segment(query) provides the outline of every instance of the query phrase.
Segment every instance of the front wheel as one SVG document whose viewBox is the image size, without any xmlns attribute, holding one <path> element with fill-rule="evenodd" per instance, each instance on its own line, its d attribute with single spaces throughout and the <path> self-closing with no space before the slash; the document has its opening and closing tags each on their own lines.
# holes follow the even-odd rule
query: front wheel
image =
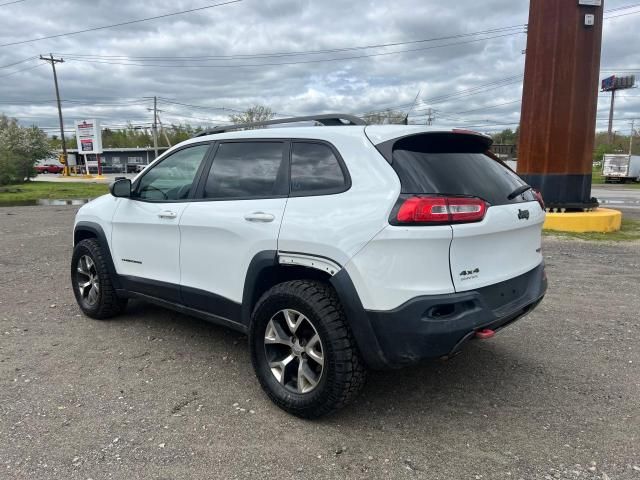
<svg viewBox="0 0 640 480">
<path fill-rule="evenodd" d="M 73 291 L 77 302 L 82 311 L 88 316 L 97 319 L 106 319 L 114 316 L 122 312 L 126 306 L 127 300 L 118 297 L 113 286 L 102 246 L 95 237 L 80 241 L 74 248 L 71 265 L 71 278 Z"/>
<path fill-rule="evenodd" d="M 262 296 L 254 311 L 249 336 L 253 366 L 261 386 L 274 403 L 289 413 L 305 418 L 316 418 L 333 412 L 343 407 L 356 398 L 364 384 L 366 371 L 345 318 L 344 313 L 333 289 L 328 285 L 318 282 L 300 280 L 283 283 L 272 288 Z"/>
</svg>

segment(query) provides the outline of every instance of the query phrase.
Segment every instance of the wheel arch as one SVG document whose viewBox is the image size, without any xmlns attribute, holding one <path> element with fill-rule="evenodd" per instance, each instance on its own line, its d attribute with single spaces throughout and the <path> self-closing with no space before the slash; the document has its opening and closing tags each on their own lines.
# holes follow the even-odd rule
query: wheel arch
<svg viewBox="0 0 640 480">
<path fill-rule="evenodd" d="M 315 280 L 323 282 L 331 286 L 336 293 L 344 310 L 347 322 L 352 332 L 360 352 L 365 362 L 370 368 L 379 369 L 385 369 L 388 363 L 383 353 L 374 330 L 354 285 L 347 271 L 343 268 L 332 274 L 320 268 L 301 265 L 279 264 L 278 251 L 263 251 L 254 256 L 249 266 L 245 280 L 242 304 L 242 323 L 249 327 L 254 307 L 262 295 L 272 287 L 280 283 L 293 280 Z"/>
<path fill-rule="evenodd" d="M 97 240 L 103 248 L 109 273 L 113 284 L 116 289 L 120 289 L 121 285 L 115 267 L 106 235 L 103 229 L 99 224 L 94 222 L 80 221 L 74 226 L 73 242 L 74 247 L 83 240 L 93 238 Z"/>
<path fill-rule="evenodd" d="M 324 271 L 309 266 L 280 264 L 278 252 L 274 250 L 260 252 L 254 256 L 247 270 L 243 292 L 242 303 L 242 323 L 249 326 L 254 308 L 260 298 L 267 290 L 280 283 L 288 281 L 305 279 L 322 281 L 330 284 L 330 274 Z"/>
</svg>

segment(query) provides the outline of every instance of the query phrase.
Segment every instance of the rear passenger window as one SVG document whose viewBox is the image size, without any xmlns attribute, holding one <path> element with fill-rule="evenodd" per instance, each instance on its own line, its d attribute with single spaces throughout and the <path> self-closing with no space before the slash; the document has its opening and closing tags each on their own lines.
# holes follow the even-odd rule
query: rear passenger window
<svg viewBox="0 0 640 480">
<path fill-rule="evenodd" d="M 292 146 L 291 159 L 291 194 L 295 195 L 331 193 L 338 193 L 346 189 L 346 182 L 344 173 L 338 161 L 331 148 L 325 144 L 313 143 L 294 142 Z"/>
<path fill-rule="evenodd" d="M 256 198 L 286 195 L 286 169 L 283 163 L 283 142 L 235 142 L 233 143 L 221 143 L 218 148 L 208 175 L 203 194 L 204 198 L 228 199 L 237 198 Z"/>
</svg>

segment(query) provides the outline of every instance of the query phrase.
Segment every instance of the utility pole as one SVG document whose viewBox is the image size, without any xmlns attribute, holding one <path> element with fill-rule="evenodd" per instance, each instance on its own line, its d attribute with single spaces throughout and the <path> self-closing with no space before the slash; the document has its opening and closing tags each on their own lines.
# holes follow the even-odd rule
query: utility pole
<svg viewBox="0 0 640 480">
<path fill-rule="evenodd" d="M 635 128 L 634 130 L 635 124 L 635 120 L 632 120 L 631 125 L 631 129 L 629 145 L 629 153 L 630 157 L 632 155 L 633 141 L 635 133 Z"/>
<path fill-rule="evenodd" d="M 431 126 L 432 126 L 433 123 L 435 119 L 434 116 L 432 108 L 429 108 L 427 111 L 427 120 L 426 125 Z"/>
<path fill-rule="evenodd" d="M 40 59 L 50 63 L 52 67 L 54 80 L 58 111 L 62 150 L 62 158 L 64 166 L 64 175 L 68 175 L 69 171 L 67 161 L 67 152 L 62 112 L 56 69 L 55 64 L 58 63 L 65 63 L 62 58 L 57 59 L 50 53 L 48 58 L 40 54 Z"/>
<path fill-rule="evenodd" d="M 613 122 L 614 116 L 615 96 L 616 90 L 612 88 L 611 93 L 611 102 L 609 115 L 608 126 L 608 141 L 610 145 L 613 143 Z"/>
<path fill-rule="evenodd" d="M 152 133 L 154 146 L 155 158 L 159 157 L 158 156 L 158 143 L 157 120 L 157 96 L 153 96 L 153 116 Z"/>
<path fill-rule="evenodd" d="M 611 103 L 609 115 L 608 132 L 608 139 L 610 146 L 614 140 L 613 124 L 615 101 L 615 95 L 617 90 L 622 90 L 632 88 L 635 86 L 635 75 L 627 76 L 618 76 L 614 75 L 602 80 L 601 84 L 603 92 L 611 92 Z"/>
<path fill-rule="evenodd" d="M 159 114 L 157 114 L 158 122 L 160 125 L 160 129 L 165 138 L 166 141 L 168 146 L 170 147 L 172 146 L 168 136 L 166 130 L 163 125 L 160 117 Z"/>
</svg>

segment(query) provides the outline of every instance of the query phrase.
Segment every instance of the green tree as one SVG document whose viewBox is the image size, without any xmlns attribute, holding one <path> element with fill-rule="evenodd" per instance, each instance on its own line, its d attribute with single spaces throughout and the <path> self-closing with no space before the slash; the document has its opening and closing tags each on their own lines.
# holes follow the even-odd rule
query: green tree
<svg viewBox="0 0 640 480">
<path fill-rule="evenodd" d="M 50 157 L 52 152 L 47 134 L 35 126 L 29 127 L 21 127 L 16 120 L 0 114 L 0 183 L 4 184 L 13 183 L 21 183 L 34 175 L 34 165 L 40 160 Z"/>
<path fill-rule="evenodd" d="M 498 144 L 511 145 L 517 145 L 519 138 L 519 126 L 515 131 L 509 128 L 497 133 L 491 135 L 493 139 L 494 143 Z"/>
</svg>

